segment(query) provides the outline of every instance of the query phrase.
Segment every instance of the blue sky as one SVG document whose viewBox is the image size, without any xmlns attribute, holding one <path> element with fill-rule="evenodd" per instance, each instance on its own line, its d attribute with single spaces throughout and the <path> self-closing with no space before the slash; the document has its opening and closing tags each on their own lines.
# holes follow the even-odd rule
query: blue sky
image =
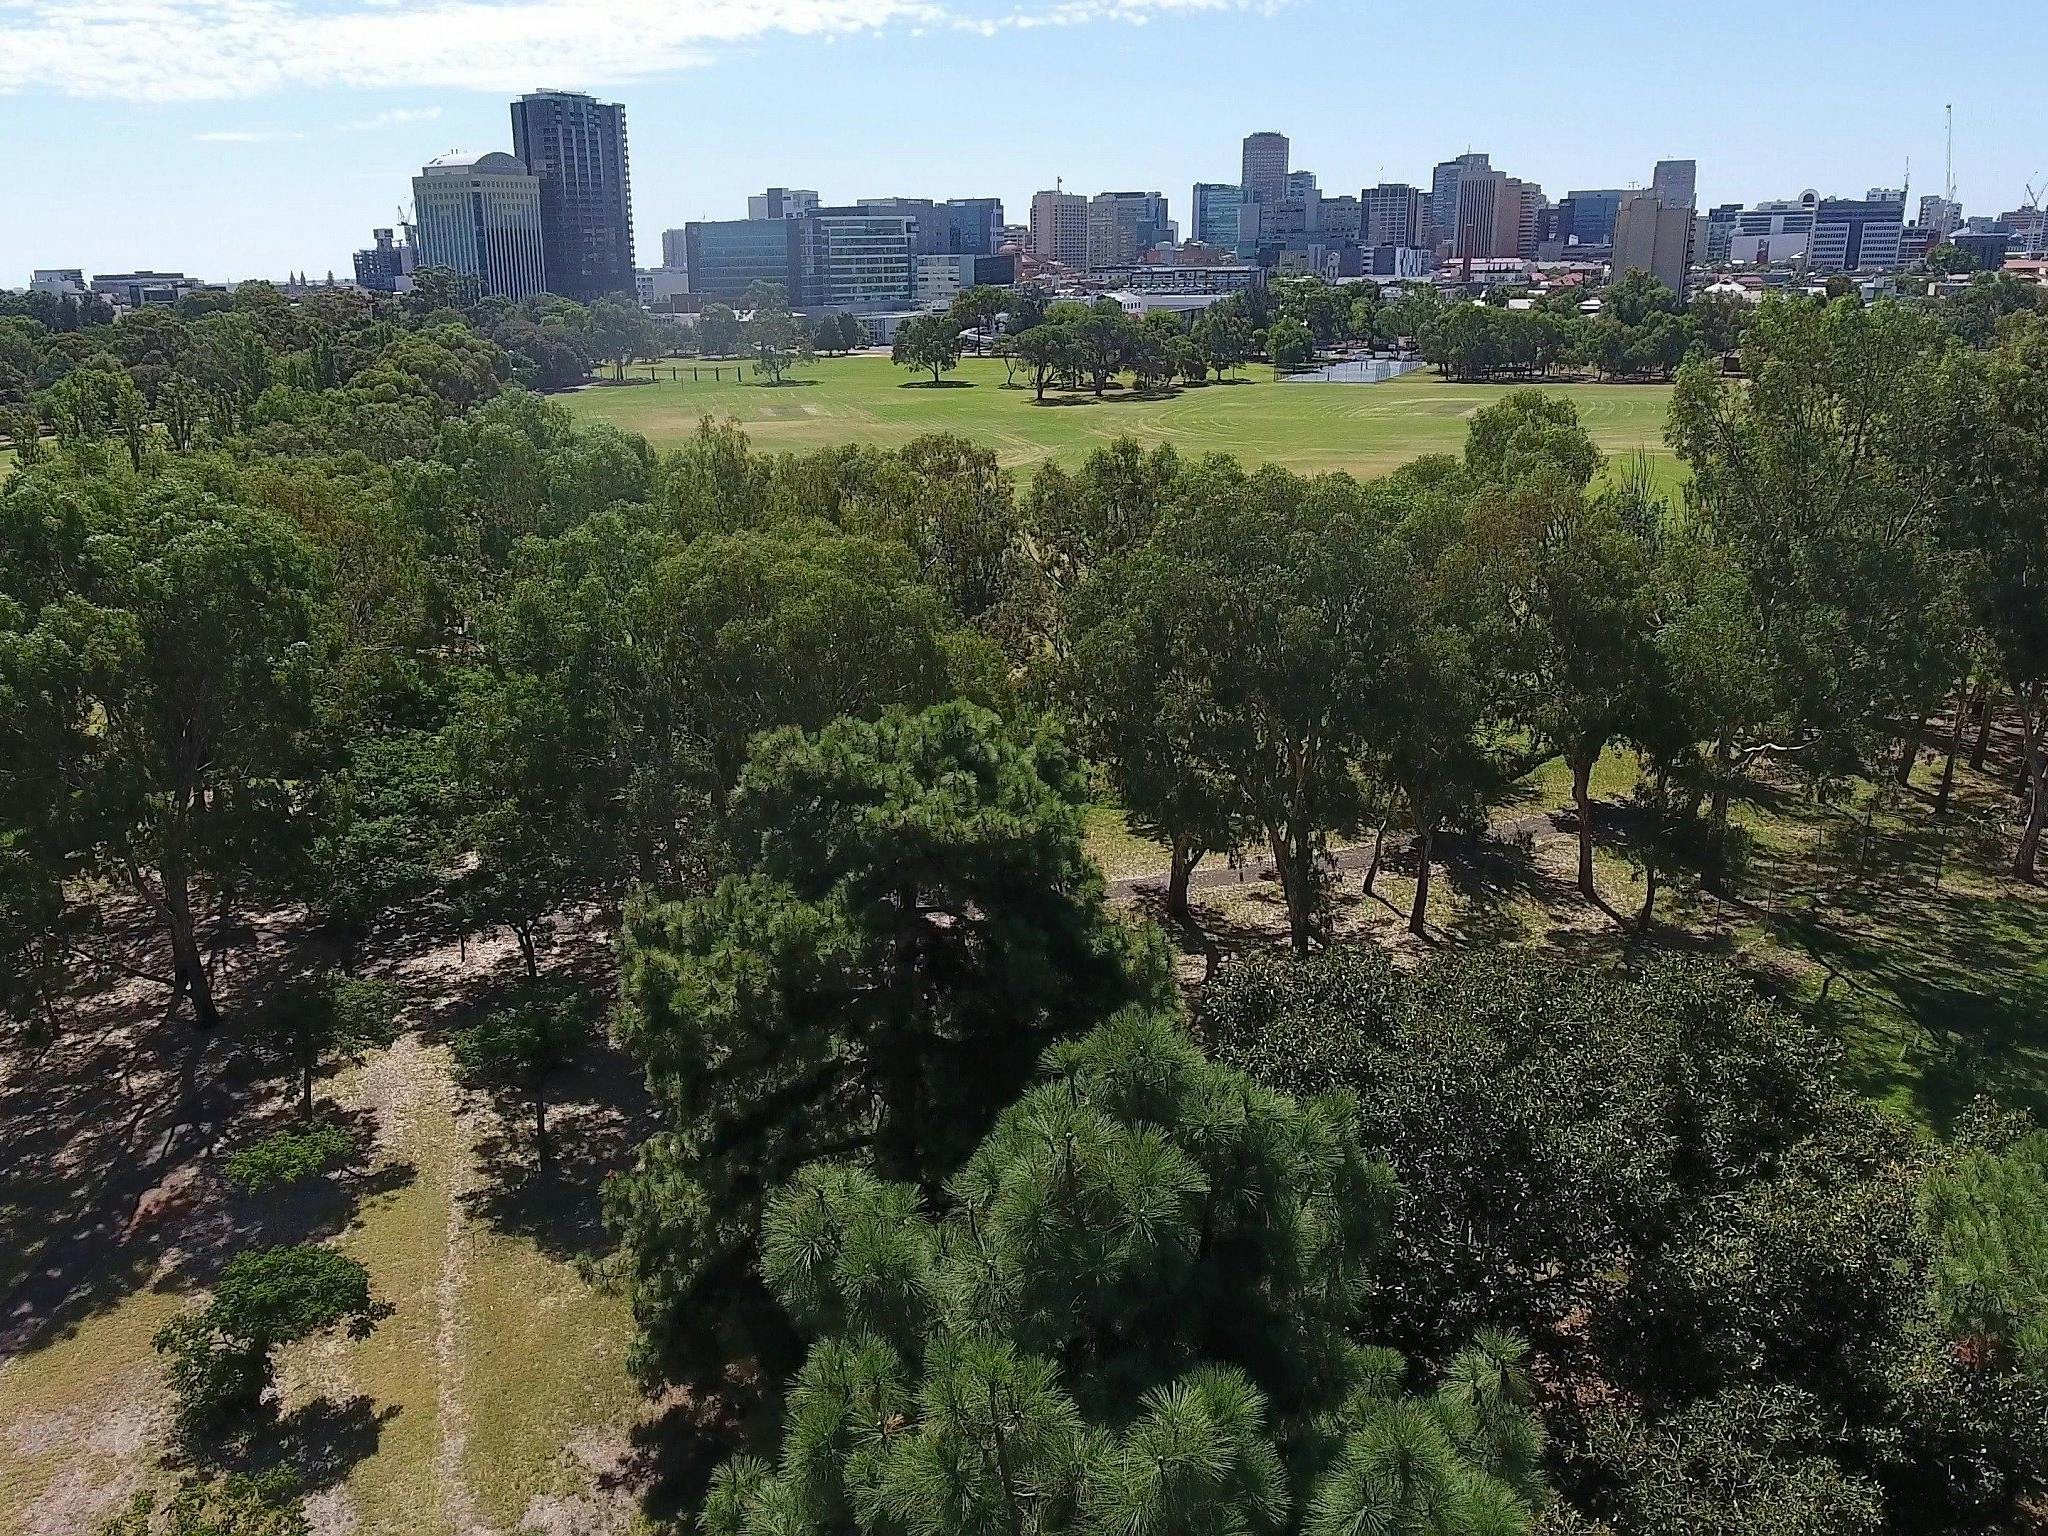
<svg viewBox="0 0 2048 1536">
<path fill-rule="evenodd" d="M 2048 10 L 2039 0 L 1991 0 L 1964 9 L 1888 0 L 1849 5 L 1614 3 L 1366 6 L 1341 0 L 0 0 L 0 287 L 24 284 L 32 266 L 180 269 L 214 279 L 342 271 L 373 225 L 390 224 L 421 161 L 449 149 L 509 148 L 508 97 L 540 84 L 584 89 L 628 103 L 640 261 L 658 260 L 660 230 L 692 218 L 740 216 L 745 194 L 770 183 L 818 188 L 829 201 L 881 195 L 1000 195 L 1019 221 L 1031 192 L 1063 175 L 1069 190 L 1162 189 L 1182 221 L 1194 179 L 1232 180 L 1242 133 L 1274 127 L 1293 137 L 1294 161 L 1340 192 L 1385 178 L 1425 183 L 1433 162 L 1471 147 L 1550 192 L 1645 182 L 1657 157 L 1696 157 L 1702 204 L 1897 184 L 1910 155 L 1914 193 L 1941 190 L 1944 102 L 1956 104 L 1956 183 L 1970 212 L 2000 212 L 2048 177 L 2048 137 L 2039 128 Z"/>
</svg>

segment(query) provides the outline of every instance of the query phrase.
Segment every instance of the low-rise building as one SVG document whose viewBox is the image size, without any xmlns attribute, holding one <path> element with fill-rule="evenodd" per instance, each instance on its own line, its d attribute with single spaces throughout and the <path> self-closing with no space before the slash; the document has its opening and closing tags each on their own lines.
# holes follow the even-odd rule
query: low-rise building
<svg viewBox="0 0 2048 1536">
<path fill-rule="evenodd" d="M 150 304 L 171 304 L 191 293 L 221 290 L 221 285 L 206 283 L 179 273 L 141 271 L 132 273 L 96 274 L 91 279 L 91 292 L 124 308 L 138 308 Z"/>
</svg>

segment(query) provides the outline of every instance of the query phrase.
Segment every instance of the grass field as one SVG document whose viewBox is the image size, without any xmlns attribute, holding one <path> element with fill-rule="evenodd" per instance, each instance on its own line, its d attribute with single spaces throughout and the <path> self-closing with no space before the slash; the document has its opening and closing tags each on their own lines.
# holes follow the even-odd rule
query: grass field
<svg viewBox="0 0 2048 1536">
<path fill-rule="evenodd" d="M 1187 454 L 1220 451 L 1309 473 L 1344 469 L 1363 475 L 1382 474 L 1422 454 L 1461 450 L 1469 416 L 1505 393 L 1505 385 L 1447 383 L 1428 370 L 1381 384 L 1274 383 L 1269 368 L 1250 367 L 1236 380 L 1149 397 L 1122 390 L 1105 397 L 1052 395 L 1040 405 L 1027 388 L 1004 388 L 1005 368 L 996 360 L 969 358 L 937 388 L 877 355 L 819 360 L 779 387 L 756 383 L 742 365 L 718 364 L 725 377 L 690 380 L 690 362 L 659 365 L 659 383 L 591 386 L 565 398 L 580 418 L 608 420 L 667 448 L 688 437 L 704 417 L 736 419 L 765 448 L 795 451 L 852 442 L 894 447 L 924 433 L 951 432 L 988 444 L 1008 466 L 1026 466 L 1050 459 L 1072 464 L 1119 436 L 1172 445 Z M 1545 387 L 1573 401 L 1597 443 L 1614 456 L 1648 453 L 1659 478 L 1669 483 L 1678 466 L 1661 439 L 1671 389 L 1661 385 L 1565 384 Z"/>
</svg>

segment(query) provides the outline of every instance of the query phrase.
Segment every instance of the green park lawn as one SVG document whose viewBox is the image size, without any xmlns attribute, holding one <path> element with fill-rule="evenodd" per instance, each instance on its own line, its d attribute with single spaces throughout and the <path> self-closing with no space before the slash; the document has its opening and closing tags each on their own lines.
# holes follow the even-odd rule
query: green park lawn
<svg viewBox="0 0 2048 1536">
<path fill-rule="evenodd" d="M 1232 380 L 1155 396 L 1115 390 L 1107 396 L 1052 394 L 1040 405 L 1028 388 L 1005 388 L 1002 362 L 969 357 L 937 387 L 876 354 L 817 360 L 777 387 L 757 382 L 744 364 L 673 361 L 653 366 L 660 381 L 619 384 L 597 383 L 564 398 L 577 417 L 610 421 L 667 448 L 680 443 L 707 417 L 736 419 L 765 449 L 801 450 L 854 442 L 896 447 L 922 434 L 949 431 L 988 445 L 1011 467 L 1053 460 L 1071 464 L 1120 436 L 1171 445 L 1184 453 L 1224 452 L 1305 472 L 1384 473 L 1422 454 L 1461 451 L 1468 417 L 1506 392 L 1504 385 L 1448 383 L 1425 370 L 1382 384 L 1274 383 L 1270 369 L 1254 365 Z M 1643 451 L 1666 483 L 1676 476 L 1676 462 L 1662 440 L 1670 386 L 1578 383 L 1543 386 L 1573 401 L 1597 444 L 1619 458 Z"/>
</svg>

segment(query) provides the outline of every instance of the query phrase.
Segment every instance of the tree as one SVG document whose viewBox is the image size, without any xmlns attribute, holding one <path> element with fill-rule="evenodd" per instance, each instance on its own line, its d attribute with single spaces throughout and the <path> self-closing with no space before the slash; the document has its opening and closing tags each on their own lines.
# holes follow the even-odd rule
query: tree
<svg viewBox="0 0 2048 1536">
<path fill-rule="evenodd" d="M 1577 884 L 1588 901 L 1601 902 L 1595 882 L 1591 772 L 1611 742 L 1630 736 L 1654 666 L 1656 616 L 1649 597 L 1660 508 L 1631 506 L 1619 495 L 1590 496 L 1587 486 L 1604 462 L 1569 402 L 1531 390 L 1518 390 L 1474 416 L 1466 451 L 1466 468 L 1482 489 L 1474 531 L 1489 588 L 1484 621 L 1496 625 L 1508 672 L 1507 710 L 1542 748 L 1560 754 L 1570 770 L 1579 848 Z"/>
<path fill-rule="evenodd" d="M 869 1162 L 881 1173 L 936 1189 L 1025 1078 L 1044 1045 L 1092 1024 L 1129 1000 L 1158 996 L 1165 980 L 1157 951 L 1106 913 L 1100 877 L 1081 849 L 1075 769 L 1052 738 L 959 702 L 871 721 L 842 720 L 813 735 L 781 730 L 756 743 L 728 822 L 736 868 L 712 894 L 679 904 L 642 900 L 627 910 L 620 1043 L 644 1064 L 669 1128 L 643 1144 L 636 1167 L 609 1188 L 606 1214 L 622 1245 L 622 1273 L 640 1328 L 635 1360 L 653 1378 L 675 1370 L 679 1343 L 744 1303 L 763 1199 L 803 1163 L 825 1156 Z"/>
<path fill-rule="evenodd" d="M 769 1530 L 952 1533 L 1186 1532 L 1527 1531 L 1544 1496 L 1534 1465 L 1540 1446 L 1517 1342 L 1493 1337 L 1459 1356 L 1429 1396 L 1410 1395 L 1401 1358 L 1356 1336 L 1376 1238 L 1393 1192 L 1384 1170 L 1362 1156 L 1343 1100 L 1292 1101 L 1204 1060 L 1170 1016 L 1133 1010 L 1048 1055 L 1045 1080 L 1009 1108 L 932 1210 L 916 1188 L 832 1164 L 807 1168 L 772 1199 L 763 1232 L 763 1272 L 813 1345 L 791 1388 L 777 1467 L 742 1457 L 715 1474 L 704 1517 L 712 1536 L 764 1536 Z"/>
<path fill-rule="evenodd" d="M 2034 318 L 2013 324 L 1986 360 L 1973 396 L 1970 492 L 1961 535 L 1973 562 L 1972 588 L 1978 619 L 1997 654 L 2004 683 L 2018 705 L 2025 790 L 2020 833 L 2011 867 L 2015 879 L 2034 881 L 2048 812 L 2048 443 L 2044 443 L 2044 423 L 2048 423 L 2048 319 Z"/>
<path fill-rule="evenodd" d="M 1116 300 L 1101 297 L 1075 317 L 1071 325 L 1074 364 L 1098 397 L 1104 393 L 1108 383 L 1127 366 L 1134 345 L 1135 327 Z"/>
<path fill-rule="evenodd" d="M 360 1061 L 369 1051 L 389 1045 L 399 1033 L 400 988 L 391 981 L 351 977 L 339 971 L 328 971 L 281 1000 L 258 1026 L 273 1049 L 287 1060 L 298 1083 L 301 1117 L 310 1120 L 313 1113 L 313 1080 L 323 1061 L 350 1063 Z"/>
<path fill-rule="evenodd" d="M 613 362 L 616 380 L 623 381 L 625 367 L 633 360 L 658 356 L 662 341 L 661 334 L 648 315 L 634 302 L 621 297 L 602 296 L 588 307 L 588 331 L 590 342 L 596 354 Z"/>
<path fill-rule="evenodd" d="M 573 1062 L 590 1037 L 590 1028 L 576 999 L 540 988 L 530 988 L 507 1007 L 494 1010 L 479 1023 L 456 1034 L 453 1051 L 459 1069 L 475 1083 L 506 1087 L 524 1096 L 532 1111 L 536 1170 L 545 1179 L 551 1166 L 547 1116 L 548 1082 Z"/>
<path fill-rule="evenodd" d="M 699 352 L 706 357 L 720 357 L 729 356 L 738 351 L 741 327 L 737 316 L 730 306 L 715 302 L 706 304 L 698 322 Z"/>
<path fill-rule="evenodd" d="M 1016 354 L 1027 370 L 1037 401 L 1043 402 L 1047 387 L 1069 367 L 1074 348 L 1071 333 L 1061 326 L 1042 324 L 1019 333 L 1015 341 Z"/>
<path fill-rule="evenodd" d="M 179 1487 L 161 1507 L 153 1491 L 138 1491 L 128 1509 L 102 1527 L 99 1536 L 312 1536 L 313 1528 L 304 1513 L 298 1476 L 290 1467 L 277 1467 L 263 1473 L 183 1474 Z"/>
<path fill-rule="evenodd" d="M 929 371 L 934 385 L 940 382 L 941 373 L 956 367 L 961 354 L 960 336 L 955 319 L 947 313 L 914 316 L 898 326 L 892 348 L 892 359 L 897 365 Z"/>
<path fill-rule="evenodd" d="M 1195 324 L 1193 335 L 1207 365 L 1219 374 L 1243 366 L 1253 354 L 1252 329 L 1241 299 L 1231 295 L 1204 310 Z"/>
<path fill-rule="evenodd" d="M 1092 613 L 1137 615 L 1159 629 L 1145 644 L 1159 647 L 1157 721 L 1190 775 L 1230 785 L 1231 813 L 1257 830 L 1274 859 L 1288 907 L 1291 942 L 1303 951 L 1319 937 L 1328 881 L 1323 855 L 1329 833 L 1357 827 L 1365 805 L 1357 772 L 1385 702 L 1385 663 L 1391 631 L 1384 594 L 1384 512 L 1343 475 L 1307 482 L 1270 466 L 1250 476 L 1233 462 L 1215 457 L 1190 474 L 1147 540 L 1099 572 L 1100 590 L 1088 599 Z M 1258 596 L 1246 601 L 1248 579 Z"/>
<path fill-rule="evenodd" d="M 170 946 L 176 992 L 191 999 L 195 1024 L 210 1028 L 218 1018 L 200 936 L 208 892 L 221 905 L 281 878 L 302 833 L 311 709 L 309 632 L 319 577 L 313 553 L 290 521 L 168 478 L 146 487 L 37 471 L 0 489 L 0 691 L 15 707 L 0 727 L 0 806 L 37 803 L 47 847 L 60 851 L 64 869 L 101 873 L 133 892 L 156 917 Z"/>
<path fill-rule="evenodd" d="M 1711 722 L 1712 823 L 1723 826 L 1729 793 L 1756 760 L 1769 755 L 1817 777 L 1862 769 L 1904 737 L 1909 751 L 1918 725 L 1961 671 L 1961 562 L 1945 539 L 1966 488 L 1953 471 L 1960 435 L 1962 353 L 1929 317 L 1886 302 L 1767 300 L 1744 335 L 1744 382 L 1737 384 L 1698 360 L 1681 371 L 1668 434 L 1692 473 L 1687 500 L 1720 554 L 1743 578 L 1753 686 L 1721 695 L 1756 712 Z"/>
<path fill-rule="evenodd" d="M 1437 956 L 1398 974 L 1378 949 L 1336 948 L 1304 960 L 1267 953 L 1221 972 L 1196 1001 L 1202 1031 L 1222 1059 L 1279 1091 L 1355 1093 L 1362 1147 L 1389 1164 L 1403 1189 L 1371 1329 L 1397 1346 L 1437 1359 L 1479 1329 L 1510 1328 L 1531 1338 L 1553 1381 L 1548 1414 L 1578 1511 L 1631 1536 L 1683 1530 L 1809 1529 L 1798 1512 L 1837 1511 L 1850 1530 L 1996 1529 L 2048 1469 L 2048 1375 L 2029 1341 L 2041 1338 L 2040 1213 L 2048 1208 L 2048 1140 L 2007 1116 L 1967 1116 L 1954 1149 L 1936 1148 L 1852 1091 L 1829 1038 L 1768 1003 L 1729 966 L 1664 961 L 1625 976 L 1508 953 Z"/>
<path fill-rule="evenodd" d="M 182 1427 L 192 1435 L 205 1436 L 257 1411 L 272 1383 L 274 1349 L 345 1324 L 351 1338 L 365 1338 L 391 1309 L 373 1300 L 368 1272 L 361 1263 L 325 1246 L 302 1244 L 241 1252 L 229 1261 L 207 1306 L 164 1325 L 154 1336 L 155 1350 L 169 1357 L 168 1370 Z"/>
<path fill-rule="evenodd" d="M 747 343 L 755 358 L 754 372 L 778 385 L 791 365 L 809 360 L 811 340 L 789 308 L 782 285 L 768 282 L 756 282 L 749 287 L 748 298 L 751 313 L 745 327 Z"/>
<path fill-rule="evenodd" d="M 1307 326 L 1297 319 L 1283 317 L 1268 332 L 1267 350 L 1274 367 L 1279 370 L 1292 370 L 1304 367 L 1313 360 L 1315 352 L 1315 338 Z"/>
</svg>

